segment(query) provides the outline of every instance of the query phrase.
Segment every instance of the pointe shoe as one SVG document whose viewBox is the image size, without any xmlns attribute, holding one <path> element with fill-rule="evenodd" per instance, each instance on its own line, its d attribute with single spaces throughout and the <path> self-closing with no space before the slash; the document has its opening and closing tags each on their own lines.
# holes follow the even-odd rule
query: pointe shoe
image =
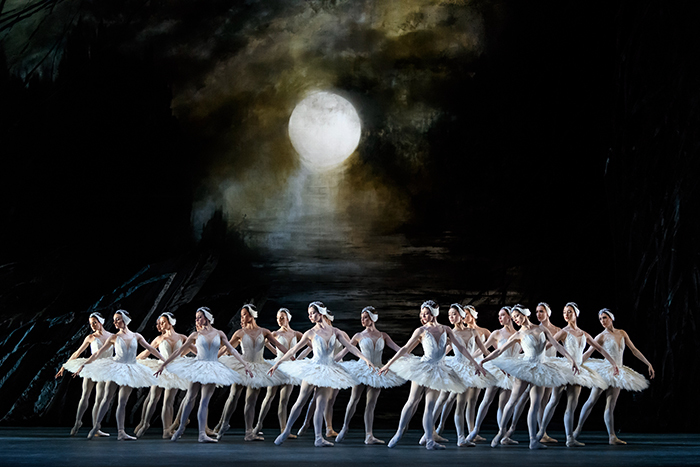
<svg viewBox="0 0 700 467">
<path fill-rule="evenodd" d="M 101 430 L 97 430 L 97 431 L 95 434 L 96 437 L 110 437 L 110 434 L 102 431 Z"/>
<path fill-rule="evenodd" d="M 137 438 L 133 436 L 127 434 L 125 431 L 121 430 L 117 432 L 119 433 L 118 434 L 117 438 L 119 441 L 130 440 L 136 440 Z"/>
<path fill-rule="evenodd" d="M 332 428 L 328 428 L 326 431 L 326 437 L 337 437 L 339 433 L 337 432 Z"/>
<path fill-rule="evenodd" d="M 627 443 L 625 441 L 621 440 L 614 435 L 610 437 L 609 438 L 609 444 L 612 445 L 626 445 Z"/>
<path fill-rule="evenodd" d="M 503 437 L 503 433 L 502 433 L 499 431 L 496 436 L 495 436 L 491 442 L 491 447 L 494 448 L 499 446 L 500 444 L 500 442 Z"/>
<path fill-rule="evenodd" d="M 283 432 L 275 439 L 274 443 L 279 446 L 280 445 L 287 439 L 289 433 Z"/>
<path fill-rule="evenodd" d="M 382 440 L 378 439 L 371 434 L 367 434 L 364 443 L 367 445 L 384 444 L 386 443 Z"/>
<path fill-rule="evenodd" d="M 343 441 L 347 433 L 347 430 L 344 426 L 343 429 L 336 435 L 335 442 L 338 443 L 339 443 Z"/>
<path fill-rule="evenodd" d="M 518 441 L 516 441 L 506 436 L 500 442 L 501 445 L 515 445 L 519 444 Z"/>
<path fill-rule="evenodd" d="M 70 436 L 75 436 L 79 430 L 82 426 L 82 422 L 80 421 L 78 422 L 76 422 L 76 423 L 73 427 L 70 432 Z"/>
<path fill-rule="evenodd" d="M 558 440 L 555 439 L 551 437 L 547 434 L 545 433 L 540 440 L 541 443 L 558 443 Z"/>
<path fill-rule="evenodd" d="M 567 436 L 566 446 L 569 447 L 581 447 L 585 446 L 585 444 L 578 441 L 573 438 L 573 436 L 569 436 L 568 438 Z"/>
<path fill-rule="evenodd" d="M 140 428 L 136 430 L 135 434 L 137 438 L 139 438 L 143 436 L 143 435 L 150 426 L 149 424 L 145 424 L 140 427 Z"/>
<path fill-rule="evenodd" d="M 439 443 L 445 443 L 449 441 L 449 440 L 439 435 L 438 433 L 434 432 L 433 435 L 433 440 Z"/>
<path fill-rule="evenodd" d="M 182 435 L 184 431 L 184 427 L 180 426 L 182 427 L 178 428 L 172 436 L 171 439 L 172 442 L 175 442 L 179 440 L 179 439 Z"/>
<path fill-rule="evenodd" d="M 99 430 L 100 428 L 100 424 L 98 423 L 91 429 L 87 436 L 87 439 L 90 440 L 94 437 Z"/>
<path fill-rule="evenodd" d="M 477 434 L 478 435 L 475 435 L 472 441 L 477 442 L 482 442 L 487 441 L 487 439 Z"/>
<path fill-rule="evenodd" d="M 392 448 L 397 444 L 401 437 L 400 434 L 396 433 L 398 434 L 394 435 L 387 445 L 388 448 Z"/>
<path fill-rule="evenodd" d="M 244 440 L 245 441 L 264 441 L 264 437 L 259 435 L 252 431 L 246 432 Z"/>
<path fill-rule="evenodd" d="M 431 440 L 426 443 L 426 449 L 429 450 L 444 450 L 445 446 L 436 442 L 437 441 Z"/>
<path fill-rule="evenodd" d="M 219 441 L 216 439 L 212 438 L 205 433 L 207 432 L 200 432 L 198 439 L 199 444 L 200 443 L 216 443 Z"/>
<path fill-rule="evenodd" d="M 472 447 L 476 446 L 476 444 L 467 440 L 465 436 L 460 436 L 458 437 L 457 446 L 460 447 Z"/>
<path fill-rule="evenodd" d="M 532 438 L 534 439 L 531 439 L 529 445 L 529 449 L 535 450 L 536 449 L 545 449 L 548 447 L 547 446 L 543 444 L 536 439 Z"/>
<path fill-rule="evenodd" d="M 308 425 L 302 425 L 302 426 L 297 432 L 297 436 L 303 436 L 304 434 L 307 430 L 309 428 Z"/>
<path fill-rule="evenodd" d="M 290 433 L 288 436 L 289 439 L 296 439 L 297 437 L 297 435 Z"/>
<path fill-rule="evenodd" d="M 322 437 L 320 437 L 315 439 L 314 445 L 317 447 L 331 447 L 335 445 L 333 443 L 326 440 Z"/>
<path fill-rule="evenodd" d="M 221 440 L 230 427 L 231 426 L 227 423 L 221 425 L 217 433 L 216 434 L 216 438 L 217 440 Z"/>
</svg>

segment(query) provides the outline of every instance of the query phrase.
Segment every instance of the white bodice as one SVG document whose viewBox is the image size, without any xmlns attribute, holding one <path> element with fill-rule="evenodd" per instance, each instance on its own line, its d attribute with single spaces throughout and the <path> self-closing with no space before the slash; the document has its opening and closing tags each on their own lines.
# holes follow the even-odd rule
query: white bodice
<svg viewBox="0 0 700 467">
<path fill-rule="evenodd" d="M 312 340 L 313 356 L 313 361 L 322 364 L 332 364 L 334 360 L 334 349 L 336 341 L 336 337 L 334 333 L 327 343 L 320 335 L 315 334 Z"/>
<path fill-rule="evenodd" d="M 516 343 L 508 349 L 501 355 L 509 357 L 513 357 L 520 353 L 521 347 L 521 345 Z M 504 346 L 507 342 L 510 336 L 508 337 L 502 338 L 498 340 L 498 346 L 499 348 Z"/>
<path fill-rule="evenodd" d="M 278 335 L 276 338 L 278 342 L 289 350 L 290 349 L 294 347 L 297 343 L 297 338 L 295 334 L 291 341 L 291 342 L 288 343 L 287 339 L 282 335 Z M 284 354 L 280 349 L 276 349 L 276 358 L 281 358 Z"/>
<path fill-rule="evenodd" d="M 453 331 L 456 340 L 461 344 L 465 346 L 471 355 L 474 353 L 476 346 L 475 338 L 473 333 L 466 344 L 463 339 L 457 332 Z M 466 357 L 459 351 L 457 347 L 453 345 L 452 347 L 454 354 L 455 358 L 459 360 L 466 360 Z"/>
<path fill-rule="evenodd" d="M 567 351 L 578 365 L 582 364 L 583 354 L 584 349 L 586 345 L 586 339 L 584 333 L 579 337 L 574 336 L 572 333 L 567 332 L 567 335 L 564 342 L 564 346 Z"/>
<path fill-rule="evenodd" d="M 114 344 L 115 352 L 114 361 L 122 363 L 135 364 L 136 362 L 136 353 L 138 345 L 134 336 L 127 345 L 126 341 L 120 336 L 118 334 Z"/>
<path fill-rule="evenodd" d="M 444 358 L 446 350 L 447 335 L 444 330 L 437 342 L 432 334 L 426 330 L 424 333 L 424 338 L 421 340 L 424 354 L 421 360 L 433 363 L 438 362 Z"/>
<path fill-rule="evenodd" d="M 264 362 L 264 357 L 263 359 L 265 338 L 261 331 L 254 340 L 248 333 L 244 333 L 240 343 L 241 353 L 244 360 L 251 363 L 260 363 Z"/>
<path fill-rule="evenodd" d="M 382 357 L 383 351 L 385 344 L 383 337 L 379 337 L 376 341 L 372 341 L 371 337 L 363 337 L 359 343 L 359 347 L 362 353 L 377 367 L 382 367 Z"/>
<path fill-rule="evenodd" d="M 164 339 L 159 343 L 158 349 L 162 356 L 166 359 L 173 353 L 180 348 L 182 344 L 181 340 L 177 340 L 174 348 L 171 346 L 169 340 Z"/>
<path fill-rule="evenodd" d="M 206 337 L 200 334 L 196 340 L 197 356 L 197 360 L 214 361 L 218 360 L 218 352 L 221 343 L 220 338 L 218 332 L 210 343 L 206 338 Z"/>
<path fill-rule="evenodd" d="M 545 355 L 545 349 L 547 342 L 546 336 L 543 332 L 536 336 L 532 333 L 525 334 L 520 340 L 520 344 L 523 350 L 524 358 L 530 361 L 536 361 L 541 360 Z"/>
<path fill-rule="evenodd" d="M 618 367 L 622 366 L 623 355 L 625 348 L 625 343 L 624 339 L 621 340 L 619 346 L 616 339 L 612 336 L 608 336 L 604 341 L 602 346 L 610 355 L 615 362 Z"/>
<path fill-rule="evenodd" d="M 95 337 L 91 343 L 90 342 L 90 346 L 91 354 L 94 354 L 98 352 L 100 348 L 104 345 L 104 342 Z M 105 351 L 98 359 L 103 358 L 108 358 L 112 357 L 112 352 Z"/>
</svg>

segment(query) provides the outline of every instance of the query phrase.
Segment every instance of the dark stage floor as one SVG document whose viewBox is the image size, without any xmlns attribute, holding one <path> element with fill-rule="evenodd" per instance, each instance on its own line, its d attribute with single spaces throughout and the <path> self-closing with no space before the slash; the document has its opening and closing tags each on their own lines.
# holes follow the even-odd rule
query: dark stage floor
<svg viewBox="0 0 700 467">
<path fill-rule="evenodd" d="M 331 448 L 314 448 L 310 434 L 295 440 L 289 440 L 280 447 L 274 446 L 272 430 L 264 442 L 244 443 L 242 430 L 234 430 L 219 444 L 197 444 L 195 430 L 189 429 L 178 443 L 160 439 L 158 430 L 154 429 L 141 440 L 119 443 L 114 437 L 86 440 L 87 429 L 83 427 L 78 438 L 67 437 L 69 428 L 15 428 L 1 427 L 0 432 L 0 466 L 34 465 L 63 466 L 154 466 L 158 465 L 200 467 L 231 464 L 288 466 L 293 465 L 399 465 L 406 467 L 417 465 L 500 465 L 521 467 L 525 465 L 552 466 L 594 466 L 628 465 L 637 467 L 646 466 L 677 466 L 700 465 L 700 434 L 628 434 L 619 436 L 628 442 L 628 446 L 608 446 L 605 434 L 601 432 L 585 433 L 580 440 L 588 444 L 582 448 L 552 447 L 544 451 L 530 451 L 525 444 L 494 449 L 483 443 L 473 448 L 458 448 L 450 442 L 445 451 L 431 452 L 417 445 L 421 433 L 417 430 L 410 430 L 393 450 L 382 446 L 364 446 L 361 430 L 355 430 L 344 443 Z M 374 434 L 387 441 L 393 433 L 387 430 L 379 430 Z M 525 433 L 515 439 L 525 441 Z M 485 436 L 492 436 L 493 432 L 485 432 Z"/>
</svg>

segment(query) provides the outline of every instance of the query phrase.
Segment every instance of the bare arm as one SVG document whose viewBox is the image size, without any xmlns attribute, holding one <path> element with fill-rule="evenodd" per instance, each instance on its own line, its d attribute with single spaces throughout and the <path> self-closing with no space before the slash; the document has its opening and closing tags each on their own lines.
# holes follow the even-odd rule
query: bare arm
<svg viewBox="0 0 700 467">
<path fill-rule="evenodd" d="M 614 375 L 619 375 L 619 369 L 616 363 L 612 358 L 608 352 L 597 342 L 591 338 L 590 334 L 583 332 L 589 345 L 593 347 L 607 359 L 612 365 L 614 369 Z"/>
<path fill-rule="evenodd" d="M 520 341 L 520 330 L 511 335 L 507 341 L 503 346 L 499 347 L 493 352 L 492 352 L 481 361 L 482 365 L 487 362 L 493 360 L 499 356 L 509 348 L 513 346 Z M 494 332 L 489 339 L 490 340 L 496 333 Z"/>
<path fill-rule="evenodd" d="M 107 351 L 113 345 L 116 338 L 116 334 L 113 334 L 97 352 L 91 355 L 85 363 L 79 367 L 77 371 L 73 374 L 73 378 L 79 375 L 82 370 L 84 366 L 95 361 L 101 355 Z"/>
<path fill-rule="evenodd" d="M 401 349 L 400 348 L 391 338 L 387 333 L 383 332 L 382 331 L 382 335 L 384 339 L 387 346 L 396 352 L 397 352 Z"/>
<path fill-rule="evenodd" d="M 161 339 L 162 341 L 162 336 L 158 336 L 151 342 L 151 346 L 157 348 L 160 343 Z M 143 359 L 147 358 L 150 354 L 150 351 L 146 350 L 145 350 L 139 354 L 136 358 L 139 359 Z"/>
<path fill-rule="evenodd" d="M 150 352 L 150 353 L 154 355 L 162 361 L 165 361 L 165 359 L 159 351 L 154 347 L 147 342 L 140 334 L 136 333 L 135 334 L 135 338 L 136 338 L 138 343 L 140 344 Z"/>
<path fill-rule="evenodd" d="M 334 328 L 336 336 L 338 341 L 342 343 L 349 352 L 361 359 L 371 368 L 374 368 L 374 366 L 370 360 L 356 347 L 352 345 L 346 333 L 336 328 Z"/>
<path fill-rule="evenodd" d="M 77 358 L 88 348 L 94 338 L 90 333 L 84 340 L 80 347 L 69 357 L 68 361 L 73 360 Z M 64 368 L 62 365 L 61 367 L 55 376 L 56 379 L 62 376 L 64 372 Z"/>
<path fill-rule="evenodd" d="M 396 360 L 409 352 L 409 348 L 411 350 L 420 343 L 422 336 L 425 331 L 421 328 L 416 329 L 407 343 L 397 351 L 395 355 L 380 369 L 379 374 L 385 374 L 388 372 L 389 368 Z"/>
<path fill-rule="evenodd" d="M 490 354 L 489 353 L 483 342 L 481 340 L 477 334 L 477 336 L 475 340 L 478 348 L 482 355 L 486 356 Z M 479 357 L 479 353 L 476 353 L 475 356 Z"/>
<path fill-rule="evenodd" d="M 589 359 L 592 354 L 596 349 L 593 347 L 589 345 L 589 346 L 585 353 L 583 354 L 582 361 L 585 362 Z M 605 337 L 603 332 L 595 337 L 595 341 L 600 345 L 602 346 Z"/>
<path fill-rule="evenodd" d="M 237 347 L 240 343 L 242 337 L 243 331 L 238 329 L 232 336 L 230 340 L 223 339 L 222 342 L 227 342 L 233 348 Z M 218 354 L 218 358 L 226 354 L 228 347 L 224 345 L 219 349 Z M 233 355 L 230 351 L 229 353 Z"/>
<path fill-rule="evenodd" d="M 297 344 L 286 352 L 273 366 L 269 371 L 268 374 L 272 375 L 276 370 L 279 366 L 279 364 L 291 358 L 305 346 L 311 342 L 310 336 L 313 334 L 313 330 L 309 330 L 304 334 Z"/>
<path fill-rule="evenodd" d="M 451 344 L 458 349 L 460 353 L 470 361 L 477 369 L 477 374 L 484 374 L 485 372 L 480 362 L 477 362 L 471 355 L 468 350 L 456 337 L 451 328 L 444 326 L 444 328 L 447 332 L 448 336 L 451 340 Z M 479 340 L 477 334 L 477 340 Z"/>
<path fill-rule="evenodd" d="M 243 365 L 245 372 L 248 376 L 252 377 L 253 375 L 246 361 L 243 360 L 239 352 L 234 348 L 230 342 L 226 340 L 226 336 L 224 332 L 220 330 L 218 332 L 221 338 L 221 342 L 223 342 L 223 347 L 227 349 L 229 353 L 239 361 Z M 234 334 L 231 340 L 234 341 L 235 336 L 238 332 Z M 237 341 L 240 342 L 240 336 Z"/>
<path fill-rule="evenodd" d="M 349 351 L 347 348 L 343 348 L 334 358 L 336 362 L 340 361 Z M 356 346 L 359 340 L 359 333 L 356 333 L 350 341 L 351 346 Z"/>
<path fill-rule="evenodd" d="M 275 348 L 280 350 L 281 352 L 285 353 L 288 351 L 287 347 L 281 344 L 269 330 L 263 328 L 263 334 L 266 340 L 266 344 L 272 343 Z"/>
<path fill-rule="evenodd" d="M 650 379 L 654 379 L 655 375 L 655 372 L 651 364 L 644 356 L 634 345 L 626 332 L 622 330 L 626 346 L 630 349 L 635 356 L 636 357 L 645 364 L 647 365 Z"/>
<path fill-rule="evenodd" d="M 558 341 L 555 336 L 552 336 L 551 332 L 547 329 L 543 327 L 543 331 L 546 337 L 559 353 L 568 359 L 572 364 L 572 370 L 574 374 L 578 374 L 581 371 L 574 359 Z M 557 334 L 557 337 L 567 333 L 561 329 Z"/>
</svg>

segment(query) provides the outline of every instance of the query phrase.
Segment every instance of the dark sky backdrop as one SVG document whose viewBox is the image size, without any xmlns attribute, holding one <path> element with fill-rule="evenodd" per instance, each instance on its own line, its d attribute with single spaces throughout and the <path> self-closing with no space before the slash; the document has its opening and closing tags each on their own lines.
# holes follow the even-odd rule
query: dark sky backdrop
<svg viewBox="0 0 700 467">
<path fill-rule="evenodd" d="M 694 308 L 697 303 L 697 177 L 698 41 L 690 20 L 693 12 L 651 1 L 639 2 L 395 1 L 270 1 L 214 2 L 50 2 L 11 25 L 18 3 L 6 2 L 0 23 L 3 57 L 0 120 L 2 147 L 2 313 L 7 345 L 14 345 L 18 327 L 62 316 L 71 335 L 82 336 L 85 311 L 92 306 L 111 312 L 118 304 L 153 319 L 145 310 L 170 309 L 186 316 L 199 304 L 213 304 L 227 321 L 244 300 L 254 299 L 271 313 L 279 303 L 301 314 L 309 300 L 322 299 L 338 314 L 341 328 L 357 331 L 357 312 L 368 303 L 383 311 L 381 325 L 402 342 L 416 324 L 417 306 L 426 298 L 477 304 L 482 325 L 495 329 L 498 306 L 520 301 L 533 308 L 540 299 L 552 303 L 555 324 L 564 325 L 558 311 L 573 299 L 582 307 L 581 327 L 597 335 L 597 310 L 608 306 L 661 373 L 651 390 L 636 398 L 629 418 L 647 423 L 661 411 L 664 429 L 682 424 L 667 409 L 677 407 L 689 377 L 676 370 L 699 345 L 694 332 Z M 360 145 L 345 166 L 330 175 L 310 174 L 302 167 L 287 137 L 286 124 L 295 105 L 309 90 L 333 90 L 354 103 L 364 126 Z M 49 327 L 38 332 L 41 346 L 23 341 L 35 367 L 21 371 L 12 365 L 14 378 L 53 370 L 41 353 L 67 352 L 69 345 L 55 340 Z M 155 304 L 164 276 L 189 273 L 177 296 Z M 132 295 L 115 291 L 146 266 L 153 281 Z M 2 408 L 7 420 L 38 419 L 20 404 Z M 64 413 L 61 402 L 45 402 L 35 412 Z M 69 393 L 64 382 L 46 389 L 61 400 Z M 222 211 L 229 233 L 206 221 Z M 28 401 L 41 390 L 39 386 L 21 395 Z"/>
</svg>

